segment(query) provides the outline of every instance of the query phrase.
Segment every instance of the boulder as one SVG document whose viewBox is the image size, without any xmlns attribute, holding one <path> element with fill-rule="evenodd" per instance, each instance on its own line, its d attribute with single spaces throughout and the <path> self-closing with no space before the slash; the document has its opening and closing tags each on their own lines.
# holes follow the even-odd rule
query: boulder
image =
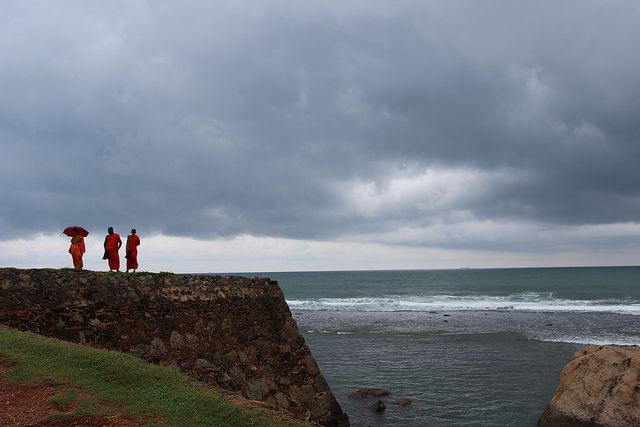
<svg viewBox="0 0 640 427">
<path fill-rule="evenodd" d="M 166 346 L 162 340 L 156 337 L 151 342 L 149 352 L 152 354 L 164 354 L 168 353 L 168 350 Z"/>
<path fill-rule="evenodd" d="M 173 350 L 174 349 L 178 350 L 182 348 L 183 342 L 183 338 L 181 334 L 174 330 L 171 335 L 169 340 L 170 346 Z"/>
<path fill-rule="evenodd" d="M 386 409 L 386 407 L 383 401 L 381 400 L 380 399 L 377 403 L 372 406 L 371 407 L 372 410 L 376 412 L 381 413 L 385 411 Z"/>
<path fill-rule="evenodd" d="M 553 398 L 538 422 L 538 426 L 623 426 L 640 425 L 640 346 L 601 346 L 591 345 L 578 350 L 572 359 L 562 370 L 559 386 Z"/>
<path fill-rule="evenodd" d="M 214 368 L 214 365 L 208 361 L 204 359 L 198 358 L 195 362 L 195 366 L 198 368 Z"/>
<path fill-rule="evenodd" d="M 397 405 L 404 406 L 411 404 L 412 400 L 406 397 L 401 397 L 397 399 L 393 402 L 393 403 Z"/>
<path fill-rule="evenodd" d="M 348 395 L 349 398 L 358 398 L 370 396 L 386 396 L 390 394 L 390 392 L 386 390 L 379 388 L 364 388 L 356 391 Z"/>
</svg>

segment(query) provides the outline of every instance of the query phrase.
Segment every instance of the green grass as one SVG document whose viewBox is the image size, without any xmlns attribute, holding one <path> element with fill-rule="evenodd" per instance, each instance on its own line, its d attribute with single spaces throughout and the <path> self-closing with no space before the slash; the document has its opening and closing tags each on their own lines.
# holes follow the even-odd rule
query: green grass
<svg viewBox="0 0 640 427">
<path fill-rule="evenodd" d="M 71 384 L 74 388 L 91 393 L 92 399 L 83 398 L 74 415 L 83 416 L 104 411 L 96 408 L 98 402 L 107 402 L 122 407 L 123 411 L 139 419 L 147 419 L 151 416 L 160 417 L 157 425 L 180 426 L 309 426 L 272 411 L 264 409 L 244 408 L 226 401 L 218 390 L 196 385 L 189 377 L 160 366 L 149 364 L 129 355 L 118 352 L 101 350 L 44 337 L 31 333 L 0 329 L 0 353 L 7 359 L 17 362 L 18 366 L 6 374 L 16 382 L 27 382 L 45 378 L 57 384 Z M 64 401 L 71 400 L 74 392 L 68 391 L 66 395 L 58 397 Z"/>
<path fill-rule="evenodd" d="M 78 269 L 71 267 L 65 267 L 57 269 L 53 268 L 47 268 L 44 270 L 56 271 L 60 271 L 74 273 L 87 272 L 96 273 L 97 271 L 90 270 L 86 269 Z"/>
<path fill-rule="evenodd" d="M 54 413 L 47 416 L 50 419 L 58 419 L 91 416 L 111 417 L 114 413 L 114 408 L 98 401 L 94 396 L 80 396 L 80 389 L 73 387 L 68 389 L 68 384 L 60 386 L 58 390 L 64 393 L 49 399 L 50 402 L 65 405 L 73 405 L 73 412 Z"/>
<path fill-rule="evenodd" d="M 78 399 L 79 391 L 77 388 L 64 389 L 65 393 L 64 394 L 53 398 L 49 399 L 51 402 L 63 404 L 70 404 L 74 403 Z"/>
</svg>

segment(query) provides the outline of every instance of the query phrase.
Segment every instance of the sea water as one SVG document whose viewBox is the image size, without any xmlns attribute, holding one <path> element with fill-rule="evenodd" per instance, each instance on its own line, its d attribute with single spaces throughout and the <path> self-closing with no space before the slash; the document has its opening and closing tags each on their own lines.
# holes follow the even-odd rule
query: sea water
<svg viewBox="0 0 640 427">
<path fill-rule="evenodd" d="M 300 330 L 337 399 L 354 426 L 534 426 L 554 394 L 559 382 L 560 372 L 576 350 L 587 344 L 640 345 L 640 267 L 593 268 L 485 269 L 443 270 L 260 273 L 278 281 Z M 366 386 L 387 389 L 391 394 L 382 398 L 352 399 L 350 393 Z M 379 414 L 370 408 L 380 399 L 386 404 L 386 411 Z M 411 399 L 411 405 L 400 406 L 393 403 L 399 396 Z"/>
</svg>

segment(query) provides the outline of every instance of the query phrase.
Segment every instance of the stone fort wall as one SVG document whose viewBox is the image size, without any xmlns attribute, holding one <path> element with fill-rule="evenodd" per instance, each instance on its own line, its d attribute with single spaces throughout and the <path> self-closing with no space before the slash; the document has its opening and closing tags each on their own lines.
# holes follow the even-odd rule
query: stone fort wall
<svg viewBox="0 0 640 427">
<path fill-rule="evenodd" d="M 299 418 L 318 422 L 324 425 L 349 426 L 348 421 L 322 375 L 291 314 L 278 283 L 267 278 L 211 275 L 145 274 L 108 273 L 70 270 L 0 268 L 0 324 L 72 342 L 129 353 L 150 362 L 167 365 L 204 383 L 239 392 L 247 398 L 265 402 L 268 406 L 289 411 Z"/>
</svg>

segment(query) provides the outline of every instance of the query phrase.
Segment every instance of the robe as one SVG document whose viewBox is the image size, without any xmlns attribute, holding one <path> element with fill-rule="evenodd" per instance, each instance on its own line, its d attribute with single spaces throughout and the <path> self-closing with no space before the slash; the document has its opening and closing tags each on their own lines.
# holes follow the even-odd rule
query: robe
<svg viewBox="0 0 640 427">
<path fill-rule="evenodd" d="M 106 247 L 108 254 L 108 262 L 110 270 L 119 270 L 120 265 L 120 261 L 118 252 L 119 248 L 119 243 L 121 246 L 121 240 L 119 234 L 115 233 L 106 237 Z"/>
<path fill-rule="evenodd" d="M 135 235 L 129 235 L 127 239 L 126 251 L 127 255 L 126 257 L 127 261 L 126 262 L 126 266 L 127 270 L 132 269 L 134 270 L 138 268 L 137 253 L 137 248 L 140 244 L 140 240 L 139 236 Z"/>
<path fill-rule="evenodd" d="M 85 252 L 85 246 L 83 237 L 78 235 L 78 236 L 72 238 L 70 247 L 69 252 L 72 256 L 74 268 L 79 269 L 83 269 L 83 262 L 82 257 Z"/>
</svg>

